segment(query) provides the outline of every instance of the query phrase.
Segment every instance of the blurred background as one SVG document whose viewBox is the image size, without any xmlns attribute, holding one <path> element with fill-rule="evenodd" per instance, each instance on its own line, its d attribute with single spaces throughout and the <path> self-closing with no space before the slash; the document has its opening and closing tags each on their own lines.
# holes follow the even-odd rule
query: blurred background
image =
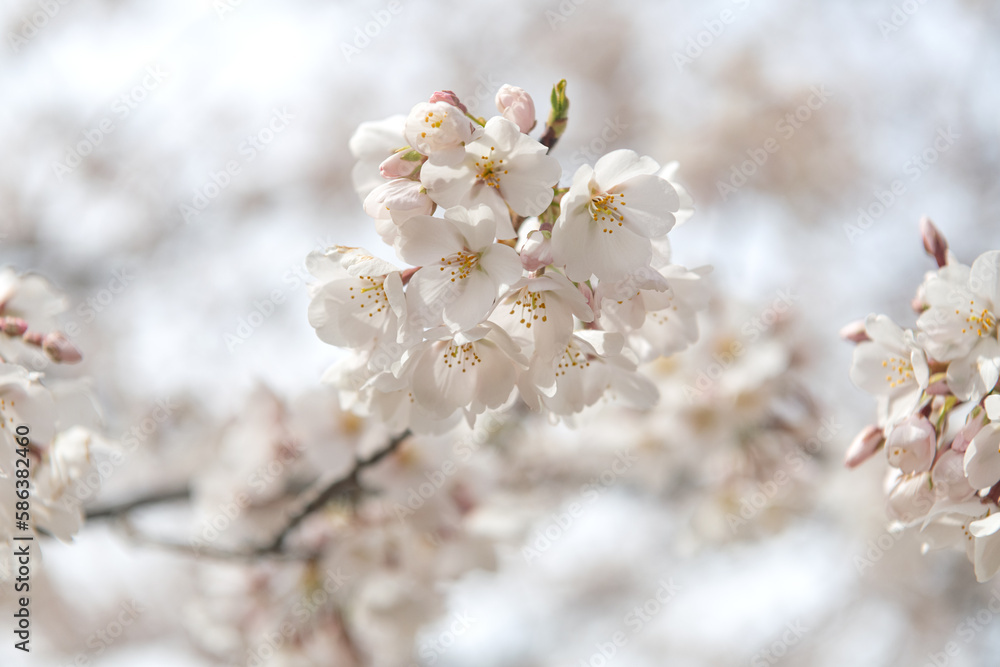
<svg viewBox="0 0 1000 667">
<path fill-rule="evenodd" d="M 920 554 L 916 538 L 886 533 L 880 459 L 850 473 L 839 464 L 848 441 L 874 418 L 874 403 L 848 381 L 851 348 L 836 337 L 841 325 L 876 311 L 912 326 L 911 295 L 933 263 L 922 251 L 917 225 L 922 214 L 932 218 L 965 263 L 1000 243 L 1000 6 L 986 0 L 808 3 L 777 0 L 667 2 L 564 0 L 488 2 L 180 0 L 152 5 L 132 0 L 8 0 L 0 9 L 0 146 L 0 242 L 4 264 L 43 273 L 70 296 L 64 331 L 71 322 L 111 437 L 125 433 L 160 401 L 174 401 L 180 415 L 105 484 L 106 501 L 200 474 L 213 464 L 201 438 L 247 416 L 262 386 L 287 401 L 314 392 L 338 352 L 320 342 L 307 322 L 306 253 L 335 244 L 376 248 L 380 243 L 351 186 L 348 139 L 359 123 L 402 113 L 440 88 L 454 90 L 474 114 L 491 116 L 495 89 L 507 82 L 532 92 L 543 123 L 551 85 L 565 77 L 571 102 L 569 127 L 554 151 L 568 175 L 616 147 L 680 163 L 677 179 L 694 195 L 696 217 L 671 234 L 675 263 L 711 266 L 719 305 L 703 324 L 709 346 L 729 329 L 738 341 L 747 324 L 780 301 L 791 305 L 790 326 L 767 333 L 784 355 L 775 372 L 783 399 L 809 398 L 808 435 L 830 431 L 793 494 L 782 495 L 782 518 L 751 537 L 725 527 L 692 538 L 709 521 L 665 492 L 615 484 L 537 563 L 521 556 L 534 528 L 497 553 L 493 568 L 474 568 L 440 588 L 437 612 L 414 621 L 419 646 L 443 637 L 464 613 L 476 621 L 446 649 L 413 653 L 413 664 L 539 665 L 993 665 L 1000 643 L 1000 623 L 982 614 L 998 585 L 978 585 L 962 553 Z M 25 661 L 4 643 L 2 664 L 232 665 L 199 636 L 199 614 L 213 604 L 212 584 L 228 577 L 186 555 L 132 542 L 110 524 L 87 527 L 73 545 L 45 544 L 45 593 L 36 599 L 36 653 Z M 91 640 L 133 598 L 147 610 L 114 643 Z M 677 444 L 689 459 L 710 458 L 712 438 L 694 429 Z M 679 428 L 667 419 L 625 415 L 629 434 Z M 675 589 L 646 622 L 627 615 L 672 582 Z M 586 438 L 559 430 L 548 440 L 579 448 Z M 713 348 L 701 346 L 691 377 L 712 363 Z M 280 664 L 353 664 L 332 657 Z M 662 414 L 681 410 L 666 390 Z M 961 625 L 980 613 L 977 631 Z"/>
</svg>

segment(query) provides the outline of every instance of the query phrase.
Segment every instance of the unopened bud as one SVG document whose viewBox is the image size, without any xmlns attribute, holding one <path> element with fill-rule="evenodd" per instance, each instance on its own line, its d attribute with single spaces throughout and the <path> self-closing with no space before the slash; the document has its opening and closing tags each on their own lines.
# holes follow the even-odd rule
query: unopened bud
<svg viewBox="0 0 1000 667">
<path fill-rule="evenodd" d="M 2 330 L 5 335 L 18 337 L 21 336 L 28 330 L 28 324 L 23 319 L 11 317 L 6 317 L 2 319 Z"/>
<path fill-rule="evenodd" d="M 405 148 L 395 153 L 382 162 L 379 167 L 380 173 L 383 177 L 390 180 L 398 178 L 411 178 L 420 168 L 426 159 L 426 157 L 418 152 L 409 148 Z"/>
<path fill-rule="evenodd" d="M 64 363 L 71 364 L 76 363 L 82 360 L 82 355 L 72 343 L 60 332 L 54 332 L 46 335 L 43 340 L 42 345 L 43 350 L 49 358 L 58 363 Z"/>
<path fill-rule="evenodd" d="M 929 218 L 925 216 L 920 220 L 920 229 L 924 247 L 927 253 L 934 258 L 940 268 L 947 264 L 948 243 L 944 237 Z"/>
<path fill-rule="evenodd" d="M 451 91 L 445 90 L 443 91 L 437 91 L 432 94 L 429 100 L 430 103 L 443 102 L 454 106 L 460 109 L 464 113 L 468 113 L 468 110 L 465 105 L 461 103 L 457 95 Z"/>
<path fill-rule="evenodd" d="M 496 94 L 495 102 L 498 110 L 504 118 L 516 124 L 522 133 L 530 132 L 536 124 L 536 116 L 535 107 L 532 97 L 523 89 L 505 83 Z"/>
<path fill-rule="evenodd" d="M 841 328 L 839 334 L 842 339 L 850 342 L 859 343 L 871 340 L 867 334 L 864 320 L 858 320 L 848 324 Z"/>
<path fill-rule="evenodd" d="M 41 346 L 43 342 L 44 336 L 42 333 L 33 331 L 27 331 L 23 333 L 22 338 L 23 341 L 28 344 L 37 346 Z"/>
<path fill-rule="evenodd" d="M 854 439 L 848 449 L 845 458 L 845 465 L 849 468 L 853 468 L 859 465 L 868 459 L 877 452 L 884 442 L 884 437 L 881 429 L 874 425 L 869 425 L 862 430 Z"/>
</svg>

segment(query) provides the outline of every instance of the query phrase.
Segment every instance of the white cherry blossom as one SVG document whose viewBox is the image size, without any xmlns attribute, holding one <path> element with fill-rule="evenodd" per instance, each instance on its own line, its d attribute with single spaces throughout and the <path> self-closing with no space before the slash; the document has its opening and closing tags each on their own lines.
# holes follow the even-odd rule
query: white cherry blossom
<svg viewBox="0 0 1000 667">
<path fill-rule="evenodd" d="M 453 165 L 435 164 L 432 160 L 421 169 L 421 181 L 431 197 L 437 204 L 447 208 L 458 206 L 469 208 L 482 204 L 490 206 L 497 214 L 497 237 L 501 239 L 516 238 L 508 209 L 521 216 L 533 216 L 544 212 L 551 202 L 553 194 L 552 188 L 558 181 L 561 171 L 558 161 L 546 154 L 546 147 L 521 132 L 515 124 L 502 117 L 494 117 L 487 122 L 481 136 L 467 145 L 462 160 Z"/>
<path fill-rule="evenodd" d="M 912 332 L 905 331 L 884 315 L 870 315 L 866 320 L 866 331 L 871 341 L 860 343 L 855 349 L 850 373 L 852 381 L 860 388 L 874 395 L 878 401 L 879 423 L 884 426 L 896 424 L 904 419 L 918 404 L 929 379 L 929 369 L 924 352 L 916 344 Z"/>
</svg>

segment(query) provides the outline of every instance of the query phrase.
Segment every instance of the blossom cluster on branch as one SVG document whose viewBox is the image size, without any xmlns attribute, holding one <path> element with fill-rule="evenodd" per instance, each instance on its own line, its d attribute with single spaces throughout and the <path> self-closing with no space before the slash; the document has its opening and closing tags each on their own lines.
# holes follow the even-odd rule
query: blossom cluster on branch
<svg viewBox="0 0 1000 667">
<path fill-rule="evenodd" d="M 568 187 L 560 186 L 562 167 L 548 152 L 565 129 L 568 106 L 563 81 L 552 90 L 552 109 L 540 141 L 528 136 L 535 124 L 534 101 L 525 91 L 505 84 L 495 96 L 500 115 L 487 119 L 474 117 L 451 91 L 439 91 L 404 115 L 361 124 L 349 144 L 358 161 L 354 174 L 356 188 L 383 241 L 408 268 L 402 268 L 363 249 L 338 246 L 309 255 L 308 266 L 315 278 L 308 318 L 323 342 L 351 350 L 325 377 L 339 389 L 345 406 L 388 423 L 394 431 L 437 432 L 449 429 L 464 416 L 471 423 L 485 411 L 503 411 L 518 403 L 556 418 L 568 418 L 609 395 L 641 408 L 654 404 L 656 387 L 636 369 L 640 363 L 682 350 L 697 338 L 698 285 L 709 270 L 671 265 L 666 233 L 692 214 L 690 198 L 671 178 L 675 169 L 629 150 L 615 150 L 576 170 Z"/>
<path fill-rule="evenodd" d="M 924 249 L 937 261 L 938 269 L 927 273 L 911 304 L 918 315 L 915 328 L 905 330 L 885 315 L 870 315 L 865 321 L 846 326 L 841 335 L 857 343 L 850 375 L 855 384 L 877 398 L 878 423 L 866 428 L 856 438 L 847 454 L 847 466 L 856 466 L 884 447 L 889 465 L 887 512 L 894 521 L 920 528 L 925 550 L 954 546 L 965 550 L 980 581 L 990 580 L 1000 569 L 1000 459 L 1000 344 L 997 325 L 1000 314 L 1000 251 L 983 252 L 970 266 L 960 262 L 948 248 L 945 238 L 928 219 L 921 221 Z"/>
<path fill-rule="evenodd" d="M 91 474 L 93 470 L 92 450 L 99 441 L 89 427 L 97 423 L 96 412 L 86 406 L 92 405 L 91 399 L 77 400 L 87 389 L 80 384 L 67 381 L 48 381 L 43 371 L 54 363 L 74 363 L 82 357 L 65 335 L 56 329 L 56 318 L 67 306 L 66 299 L 46 279 L 34 274 L 19 274 L 8 266 L 0 271 L 0 548 L 0 581 L 10 578 L 14 571 L 12 539 L 44 532 L 63 541 L 70 541 L 83 525 L 83 513 L 73 491 L 80 483 L 99 485 L 100 478 Z"/>
</svg>

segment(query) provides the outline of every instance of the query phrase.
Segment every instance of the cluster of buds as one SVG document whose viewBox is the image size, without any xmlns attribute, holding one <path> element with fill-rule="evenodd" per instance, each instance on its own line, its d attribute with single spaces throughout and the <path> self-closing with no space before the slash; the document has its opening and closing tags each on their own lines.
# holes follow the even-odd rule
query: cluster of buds
<svg viewBox="0 0 1000 667">
<path fill-rule="evenodd" d="M 890 468 L 887 508 L 892 519 L 908 526 L 920 526 L 926 549 L 954 546 L 965 549 L 979 581 L 987 581 L 1000 571 L 1000 414 L 1000 341 L 997 334 L 1000 311 L 1000 251 L 985 252 L 969 266 L 958 262 L 943 236 L 926 217 L 920 224 L 925 249 L 939 267 L 927 274 L 912 303 L 918 315 L 915 328 L 905 330 L 883 315 L 870 315 L 865 321 L 846 326 L 841 336 L 857 344 L 850 375 L 855 384 L 878 398 L 878 423 L 863 429 L 847 452 L 847 466 L 856 466 L 884 447 Z"/>
<path fill-rule="evenodd" d="M 71 341 L 62 332 L 52 329 L 51 316 L 65 309 L 65 299 L 54 291 L 50 284 L 40 276 L 32 274 L 19 275 L 14 269 L 8 267 L 0 271 L 0 361 L 24 363 L 26 349 L 35 348 L 41 350 L 52 362 L 72 364 L 82 360 L 81 354 Z"/>
<path fill-rule="evenodd" d="M 313 287 L 308 318 L 322 340 L 352 352 L 327 375 L 348 407 L 361 414 L 375 416 L 396 430 L 445 431 L 464 416 L 472 424 L 482 412 L 508 409 L 519 401 L 531 409 L 564 419 L 610 395 L 641 408 L 654 404 L 656 387 L 636 370 L 640 363 L 684 349 L 697 338 L 698 286 L 708 268 L 692 270 L 670 263 L 666 233 L 692 213 L 689 195 L 671 180 L 676 164 L 665 167 L 630 150 L 616 150 L 577 170 L 568 187 L 560 187 L 561 163 L 548 153 L 565 128 L 569 104 L 562 81 L 552 91 L 552 109 L 539 141 L 528 134 L 536 125 L 534 101 L 524 90 L 505 84 L 495 96 L 499 115 L 486 119 L 473 116 L 452 91 L 437 92 L 403 116 L 361 124 L 349 143 L 357 161 L 354 184 L 381 238 L 409 268 L 401 268 L 363 249 L 337 246 L 310 255 L 307 266 L 318 281 Z"/>
</svg>

